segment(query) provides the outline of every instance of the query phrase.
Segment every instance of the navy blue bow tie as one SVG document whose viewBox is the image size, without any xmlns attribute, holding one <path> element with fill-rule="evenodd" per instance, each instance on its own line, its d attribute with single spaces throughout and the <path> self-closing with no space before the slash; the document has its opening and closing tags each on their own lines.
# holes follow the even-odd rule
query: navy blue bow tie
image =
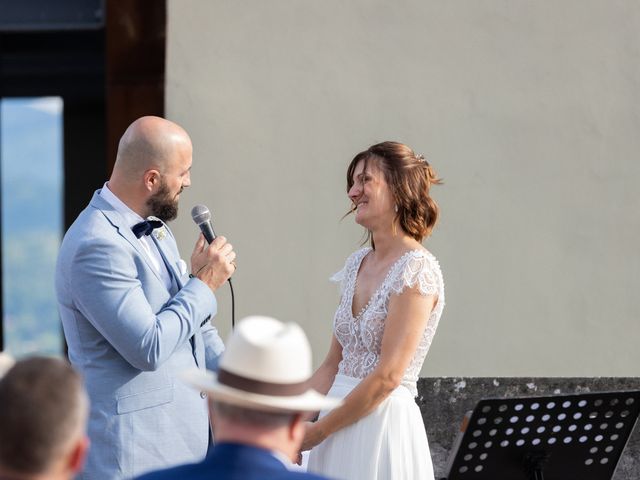
<svg viewBox="0 0 640 480">
<path fill-rule="evenodd" d="M 153 230 L 162 226 L 163 222 L 159 220 L 145 220 L 135 225 L 131 228 L 134 234 L 137 238 L 141 238 L 144 235 L 150 235 Z"/>
</svg>

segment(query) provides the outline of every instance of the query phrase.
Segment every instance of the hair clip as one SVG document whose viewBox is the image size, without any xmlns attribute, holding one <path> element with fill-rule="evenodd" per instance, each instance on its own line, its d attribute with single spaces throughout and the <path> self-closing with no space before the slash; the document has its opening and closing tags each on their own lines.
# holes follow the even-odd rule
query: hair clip
<svg viewBox="0 0 640 480">
<path fill-rule="evenodd" d="M 420 154 L 416 154 L 416 159 L 419 161 L 424 162 L 428 167 L 429 165 L 429 164 L 427 160 L 425 159 L 424 155 Z"/>
</svg>

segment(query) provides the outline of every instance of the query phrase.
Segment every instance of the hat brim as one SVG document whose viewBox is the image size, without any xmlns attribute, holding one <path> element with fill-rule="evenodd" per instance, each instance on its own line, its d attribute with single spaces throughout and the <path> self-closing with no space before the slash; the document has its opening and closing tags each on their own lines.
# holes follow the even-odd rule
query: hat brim
<svg viewBox="0 0 640 480">
<path fill-rule="evenodd" d="M 218 382 L 217 374 L 211 371 L 195 370 L 188 370 L 179 376 L 186 383 L 198 389 L 208 392 L 213 400 L 253 409 L 272 411 L 308 412 L 332 409 L 342 404 L 342 399 L 327 397 L 311 389 L 300 395 L 292 396 L 271 396 L 248 392 L 224 385 Z"/>
</svg>

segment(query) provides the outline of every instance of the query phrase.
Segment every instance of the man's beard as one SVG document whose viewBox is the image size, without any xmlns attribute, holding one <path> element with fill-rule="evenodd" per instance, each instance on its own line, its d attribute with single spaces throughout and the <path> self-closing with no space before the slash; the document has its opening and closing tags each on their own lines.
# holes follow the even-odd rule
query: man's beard
<svg viewBox="0 0 640 480">
<path fill-rule="evenodd" d="M 169 190 L 164 180 L 160 186 L 159 190 L 147 200 L 146 204 L 149 207 L 150 215 L 154 216 L 165 222 L 173 220 L 177 217 L 178 211 L 178 201 L 171 198 Z"/>
</svg>

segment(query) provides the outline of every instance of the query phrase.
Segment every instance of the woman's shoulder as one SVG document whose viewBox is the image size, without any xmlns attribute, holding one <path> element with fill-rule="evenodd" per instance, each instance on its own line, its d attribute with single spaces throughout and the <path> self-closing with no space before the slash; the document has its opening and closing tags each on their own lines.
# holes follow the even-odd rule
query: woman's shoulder
<svg viewBox="0 0 640 480">
<path fill-rule="evenodd" d="M 340 282 L 344 281 L 345 277 L 349 275 L 356 265 L 359 265 L 362 260 L 371 249 L 370 247 L 364 247 L 350 254 L 347 258 L 342 268 L 337 272 L 330 277 L 331 282 Z"/>
<path fill-rule="evenodd" d="M 358 263 L 372 250 L 371 247 L 364 247 L 357 250 L 350 254 L 345 263 L 346 265 L 352 263 Z"/>
<path fill-rule="evenodd" d="M 412 288 L 417 286 L 421 293 L 426 294 L 436 293 L 442 289 L 443 285 L 443 280 L 440 265 L 437 259 L 430 251 L 423 247 L 406 251 L 398 265 L 397 271 L 392 281 L 392 290 L 398 293 L 402 292 L 407 287 Z"/>
<path fill-rule="evenodd" d="M 441 272 L 441 270 L 439 262 L 433 253 L 431 253 L 427 248 L 421 247 L 407 252 L 407 263 L 409 264 L 413 262 L 421 265 L 423 269 L 432 269 Z"/>
<path fill-rule="evenodd" d="M 363 247 L 351 253 L 346 259 L 344 264 L 343 269 L 348 269 L 356 265 L 359 265 L 363 258 L 371 251 L 371 247 Z"/>
</svg>

